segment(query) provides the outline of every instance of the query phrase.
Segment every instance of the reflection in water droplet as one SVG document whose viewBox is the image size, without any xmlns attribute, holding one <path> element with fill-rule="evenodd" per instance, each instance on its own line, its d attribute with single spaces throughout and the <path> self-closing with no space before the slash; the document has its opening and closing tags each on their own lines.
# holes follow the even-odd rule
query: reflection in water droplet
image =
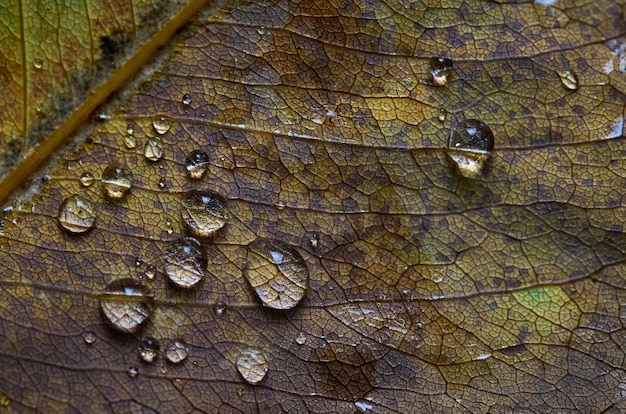
<svg viewBox="0 0 626 414">
<path fill-rule="evenodd" d="M 269 365 L 267 360 L 261 351 L 249 348 L 242 351 L 236 360 L 236 367 L 244 379 L 250 384 L 255 385 L 261 382 L 266 375 L 269 369 Z"/>
<path fill-rule="evenodd" d="M 179 340 L 175 340 L 167 345 L 164 350 L 165 356 L 169 362 L 176 364 L 181 362 L 187 358 L 188 354 L 188 348 L 185 342 Z"/>
<path fill-rule="evenodd" d="M 306 339 L 306 334 L 305 336 L 304 332 L 300 332 L 298 336 L 297 336 L 295 341 L 296 341 L 297 344 L 301 345 L 305 343 L 307 338 Z"/>
<path fill-rule="evenodd" d="M 559 75 L 562 83 L 567 89 L 574 90 L 578 89 L 578 79 L 576 74 L 570 70 L 566 70 L 559 72 Z"/>
<path fill-rule="evenodd" d="M 433 84 L 437 86 L 442 86 L 446 84 L 448 77 L 452 71 L 453 67 L 453 61 L 448 57 L 435 57 L 430 59 L 431 72 L 433 79 Z"/>
<path fill-rule="evenodd" d="M 244 275 L 265 306 L 276 309 L 289 309 L 295 307 L 304 296 L 309 283 L 309 274 L 307 266 L 301 255 L 291 246 L 279 240 L 261 238 L 256 240 L 249 245 L 248 262 L 248 268 Z"/>
<path fill-rule="evenodd" d="M 187 288 L 192 286 L 201 280 L 204 275 L 204 259 L 200 247 L 200 242 L 192 237 L 188 237 L 181 240 L 174 241 L 169 247 L 165 259 L 165 270 L 171 282 L 178 286 Z"/>
<path fill-rule="evenodd" d="M 73 233 L 82 233 L 94 228 L 96 217 L 96 205 L 88 196 L 80 194 L 75 194 L 66 198 L 62 203 L 59 210 L 58 220 L 60 225 L 65 229 Z"/>
<path fill-rule="evenodd" d="M 106 319 L 114 327 L 122 332 L 131 333 L 137 331 L 140 326 L 148 319 L 152 311 L 152 298 L 148 289 L 133 279 L 122 279 L 111 282 L 107 287 L 105 294 L 101 295 L 100 300 L 100 304 L 102 312 Z"/>
<path fill-rule="evenodd" d="M 486 160 L 488 159 L 494 146 L 494 137 L 492 131 L 484 122 L 473 119 L 469 119 L 451 128 L 448 146 L 448 155 L 457 164 L 459 171 L 464 177 L 471 178 L 477 178 L 481 176 L 483 171 Z"/>
<path fill-rule="evenodd" d="M 189 177 L 193 179 L 198 179 L 202 178 L 206 171 L 210 161 L 209 157 L 206 153 L 199 150 L 193 150 L 186 158 L 186 168 L 189 174 Z"/>
<path fill-rule="evenodd" d="M 188 94 L 184 94 L 181 101 L 184 105 L 190 105 L 190 104 L 192 101 L 192 99 L 190 95 Z"/>
<path fill-rule="evenodd" d="M 138 374 L 138 368 L 136 367 L 130 367 L 128 370 L 128 375 L 132 378 L 136 377 Z"/>
<path fill-rule="evenodd" d="M 284 210 L 286 208 L 286 204 L 282 201 L 278 200 L 274 205 L 274 207 L 278 210 Z"/>
<path fill-rule="evenodd" d="M 34 67 L 37 69 L 41 69 L 43 65 L 43 61 L 41 59 L 37 58 L 35 58 L 33 62 Z"/>
<path fill-rule="evenodd" d="M 102 173 L 102 186 L 106 196 L 112 199 L 121 199 L 132 186 L 132 172 L 125 164 L 115 163 L 108 166 Z"/>
<path fill-rule="evenodd" d="M 152 138 L 147 140 L 144 147 L 144 155 L 147 160 L 154 162 L 159 161 L 163 156 L 163 148 L 161 142 L 158 138 Z"/>
<path fill-rule="evenodd" d="M 85 187 L 87 187 L 91 186 L 94 182 L 95 180 L 92 174 L 88 172 L 85 172 L 81 175 L 80 180 L 80 184 Z"/>
<path fill-rule="evenodd" d="M 94 343 L 95 342 L 97 338 L 95 333 L 91 331 L 89 331 L 85 333 L 83 338 L 85 342 L 86 343 L 90 345 Z"/>
<path fill-rule="evenodd" d="M 210 236 L 225 225 L 228 215 L 225 205 L 225 201 L 219 196 L 213 193 L 195 190 L 191 190 L 183 195 L 182 210 L 182 218 L 188 226 L 193 234 L 199 237 L 206 237 Z"/>
<path fill-rule="evenodd" d="M 139 344 L 138 349 L 139 355 L 142 360 L 147 363 L 152 363 L 157 357 L 159 349 L 159 344 L 154 338 L 150 338 L 143 341 Z"/>
<path fill-rule="evenodd" d="M 170 122 L 168 118 L 163 116 L 162 116 L 155 118 L 152 123 L 154 129 L 158 134 L 162 135 L 168 132 L 171 126 Z"/>
<path fill-rule="evenodd" d="M 314 233 L 309 233 L 309 241 L 310 245 L 313 249 L 317 249 L 319 245 L 319 234 L 316 232 L 312 232 Z"/>
</svg>

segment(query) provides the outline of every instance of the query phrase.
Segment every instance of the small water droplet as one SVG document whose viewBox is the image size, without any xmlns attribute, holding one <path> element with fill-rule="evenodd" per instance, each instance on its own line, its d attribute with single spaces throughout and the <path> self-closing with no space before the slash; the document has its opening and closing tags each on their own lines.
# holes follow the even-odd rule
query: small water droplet
<svg viewBox="0 0 626 414">
<path fill-rule="evenodd" d="M 188 355 L 188 348 L 185 342 L 181 340 L 175 340 L 167 345 L 164 349 L 164 353 L 167 360 L 172 363 L 175 364 L 179 363 L 186 359 Z"/>
<path fill-rule="evenodd" d="M 132 135 L 128 135 L 124 137 L 124 144 L 128 149 L 132 149 L 136 148 L 136 140 L 134 136 Z"/>
<path fill-rule="evenodd" d="M 135 266 L 138 267 L 142 265 L 143 261 L 141 257 L 136 257 L 135 262 Z"/>
<path fill-rule="evenodd" d="M 148 319 L 152 311 L 152 298 L 148 289 L 133 279 L 122 279 L 111 282 L 107 287 L 105 294 L 101 295 L 100 300 L 100 304 L 102 312 L 106 319 L 115 328 L 123 332 L 130 333 L 137 331 L 140 326 Z"/>
<path fill-rule="evenodd" d="M 306 335 L 303 333 L 305 332 L 300 332 L 298 336 L 296 338 L 296 340 L 295 340 L 297 344 L 302 345 L 306 342 Z"/>
<path fill-rule="evenodd" d="M 96 205 L 88 196 L 80 194 L 75 194 L 66 198 L 62 203 L 59 210 L 58 221 L 63 228 L 72 233 L 82 233 L 94 228 L 96 217 Z"/>
<path fill-rule="evenodd" d="M 110 118 L 111 117 L 107 114 L 103 112 L 101 113 L 100 113 L 96 116 L 96 120 L 99 122 L 103 122 L 109 120 Z"/>
<path fill-rule="evenodd" d="M 457 164 L 459 171 L 464 177 L 471 178 L 477 178 L 482 175 L 485 163 L 491 154 L 494 146 L 494 137 L 492 131 L 484 122 L 473 119 L 468 119 L 451 128 L 449 136 L 448 151 L 449 157 Z"/>
<path fill-rule="evenodd" d="M 144 149 L 144 155 L 147 160 L 154 162 L 159 161 L 163 156 L 163 148 L 161 142 L 158 138 L 152 138 L 147 140 Z"/>
<path fill-rule="evenodd" d="M 208 237 L 225 225 L 228 215 L 225 205 L 225 201 L 219 196 L 213 193 L 195 190 L 191 190 L 183 195 L 182 208 L 182 217 L 185 222 L 193 234 L 199 237 Z"/>
<path fill-rule="evenodd" d="M 236 367 L 243 378 L 250 384 L 255 385 L 261 382 L 266 375 L 269 369 L 269 363 L 261 351 L 249 348 L 242 351 L 236 360 Z"/>
<path fill-rule="evenodd" d="M 567 89 L 574 90 L 578 89 L 578 78 L 576 74 L 572 71 L 570 70 L 565 70 L 560 72 L 559 71 L 559 75 L 562 83 Z"/>
<path fill-rule="evenodd" d="M 138 368 L 133 366 L 129 368 L 127 373 L 131 378 L 135 378 L 138 374 Z"/>
<path fill-rule="evenodd" d="M 115 163 L 108 166 L 102 173 L 102 186 L 106 196 L 112 199 L 121 199 L 132 186 L 132 172 L 125 164 Z"/>
<path fill-rule="evenodd" d="M 163 177 L 161 177 L 158 182 L 158 187 L 162 189 L 166 188 L 167 184 L 167 182 L 165 178 Z"/>
<path fill-rule="evenodd" d="M 291 246 L 279 240 L 260 238 L 249 244 L 248 268 L 245 274 L 247 280 L 265 306 L 276 309 L 290 309 L 296 306 L 304 296 L 308 287 L 309 275 L 307 266 L 301 255 Z"/>
<path fill-rule="evenodd" d="M 445 122 L 447 114 L 447 111 L 443 108 L 439 108 L 438 111 L 438 120 L 441 122 Z"/>
<path fill-rule="evenodd" d="M 319 245 L 319 234 L 316 232 L 312 232 L 314 233 L 309 233 L 309 241 L 310 245 L 313 249 L 317 249 Z"/>
<path fill-rule="evenodd" d="M 282 201 L 279 201 L 274 204 L 274 205 L 276 209 L 280 210 L 284 210 L 286 208 L 286 204 Z"/>
<path fill-rule="evenodd" d="M 128 134 L 129 135 L 133 135 L 134 133 L 134 128 L 133 124 L 130 124 L 130 122 L 127 126 L 127 130 L 126 130 Z"/>
<path fill-rule="evenodd" d="M 194 179 L 198 179 L 202 178 L 206 171 L 210 161 L 209 157 L 206 153 L 199 150 L 193 150 L 186 158 L 186 168 L 188 172 L 190 178 Z"/>
<path fill-rule="evenodd" d="M 225 303 L 221 302 L 216 302 L 215 307 L 216 314 L 219 316 L 221 316 L 224 312 L 226 308 L 227 307 Z"/>
<path fill-rule="evenodd" d="M 87 187 L 91 186 L 94 182 L 95 180 L 92 174 L 88 172 L 84 172 L 81 176 L 80 179 L 80 183 L 83 187 Z"/>
<path fill-rule="evenodd" d="M 156 274 L 156 270 L 154 266 L 149 266 L 145 272 L 145 275 L 148 280 L 152 280 L 155 278 Z"/>
<path fill-rule="evenodd" d="M 152 123 L 154 129 L 158 134 L 162 135 L 168 132 L 171 126 L 170 119 L 164 116 L 160 116 L 160 117 L 155 118 Z"/>
<path fill-rule="evenodd" d="M 201 245 L 199 241 L 191 237 L 175 241 L 169 246 L 165 259 L 165 270 L 171 282 L 180 287 L 188 288 L 194 285 L 200 281 L 204 275 L 204 259 L 200 249 Z"/>
<path fill-rule="evenodd" d="M 448 77 L 452 71 L 453 67 L 453 62 L 451 58 L 447 57 L 434 57 L 430 59 L 431 72 L 433 79 L 433 84 L 437 86 L 442 86 L 446 84 Z"/>
<path fill-rule="evenodd" d="M 192 101 L 192 99 L 190 95 L 188 94 L 184 94 L 181 101 L 183 105 L 190 105 Z"/>
<path fill-rule="evenodd" d="M 416 325 L 418 329 L 422 329 L 424 325 L 422 322 L 418 322 Z"/>
<path fill-rule="evenodd" d="M 37 69 L 41 69 L 43 65 L 43 63 L 42 59 L 36 58 L 35 58 L 33 62 L 34 67 Z"/>
<path fill-rule="evenodd" d="M 93 344 L 96 340 L 97 338 L 95 333 L 91 331 L 89 331 L 85 333 L 83 338 L 86 344 L 87 343 L 89 345 Z"/>
<path fill-rule="evenodd" d="M 152 363 L 157 358 L 159 347 L 158 341 L 152 338 L 148 338 L 140 343 L 138 347 L 138 352 L 140 357 L 144 362 L 148 363 Z"/>
</svg>

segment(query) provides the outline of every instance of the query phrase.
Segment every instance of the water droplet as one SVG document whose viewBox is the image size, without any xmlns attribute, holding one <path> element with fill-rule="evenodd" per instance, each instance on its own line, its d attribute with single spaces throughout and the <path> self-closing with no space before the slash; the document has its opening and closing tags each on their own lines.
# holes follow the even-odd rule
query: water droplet
<svg viewBox="0 0 626 414">
<path fill-rule="evenodd" d="M 152 311 L 152 298 L 148 289 L 135 280 L 129 279 L 122 279 L 111 282 L 107 287 L 106 292 L 100 298 L 100 305 L 103 314 L 111 325 L 122 332 L 131 333 L 137 331 L 141 324 L 145 322 L 149 317 Z"/>
<path fill-rule="evenodd" d="M 317 249 L 319 245 L 319 234 L 315 232 L 309 234 L 309 241 L 310 245 L 313 249 Z"/>
<path fill-rule="evenodd" d="M 226 308 L 226 304 L 222 302 L 216 302 L 215 307 L 216 314 L 219 316 L 221 316 L 224 312 Z"/>
<path fill-rule="evenodd" d="M 128 136 L 124 137 L 124 144 L 128 149 L 132 149 L 136 148 L 136 140 L 134 136 L 132 135 L 126 135 Z"/>
<path fill-rule="evenodd" d="M 153 338 L 149 338 L 141 342 L 138 347 L 138 350 L 140 358 L 147 363 L 152 363 L 157 357 L 159 349 L 159 345 L 157 341 Z"/>
<path fill-rule="evenodd" d="M 482 175 L 485 163 L 491 154 L 494 146 L 494 137 L 492 131 L 484 122 L 473 119 L 469 119 L 451 128 L 449 138 L 448 148 L 449 148 L 448 154 L 453 161 L 457 164 L 459 171 L 464 177 L 471 178 L 476 178 Z"/>
<path fill-rule="evenodd" d="M 187 358 L 188 354 L 188 348 L 185 342 L 179 340 L 175 340 L 167 345 L 164 350 L 165 356 L 169 362 L 176 364 L 181 362 Z"/>
<path fill-rule="evenodd" d="M 574 90 L 578 89 L 578 79 L 576 74 L 570 70 L 566 70 L 559 72 L 559 75 L 562 83 L 567 89 Z"/>
<path fill-rule="evenodd" d="M 171 124 L 168 118 L 163 116 L 162 116 L 155 118 L 152 123 L 154 129 L 158 134 L 162 135 L 168 132 L 171 126 Z"/>
<path fill-rule="evenodd" d="M 306 335 L 303 333 L 305 332 L 300 332 L 298 336 L 296 338 L 296 340 L 295 340 L 297 344 L 302 345 L 306 342 Z"/>
<path fill-rule="evenodd" d="M 307 266 L 301 255 L 291 246 L 279 240 L 260 238 L 249 244 L 248 268 L 244 275 L 265 306 L 276 309 L 290 309 L 296 306 L 304 296 L 308 287 L 309 275 Z"/>
<path fill-rule="evenodd" d="M 86 344 L 87 343 L 89 345 L 93 344 L 96 340 L 97 338 L 95 333 L 91 331 L 89 331 L 85 333 L 83 338 Z"/>
<path fill-rule="evenodd" d="M 190 95 L 188 94 L 184 94 L 181 101 L 184 105 L 190 105 L 190 104 L 192 101 L 192 99 Z"/>
<path fill-rule="evenodd" d="M 135 262 L 135 266 L 138 267 L 142 265 L 143 261 L 141 257 L 136 257 Z"/>
<path fill-rule="evenodd" d="M 34 67 L 37 69 L 41 69 L 43 65 L 43 61 L 41 59 L 37 58 L 35 58 L 33 62 Z"/>
<path fill-rule="evenodd" d="M 130 124 L 130 122 L 127 126 L 127 132 L 129 135 L 133 135 L 134 133 L 134 128 L 133 124 Z"/>
<path fill-rule="evenodd" d="M 284 210 L 286 208 L 286 204 L 282 201 L 279 201 L 274 204 L 274 205 L 276 209 L 280 210 Z"/>
<path fill-rule="evenodd" d="M 152 138 L 147 140 L 144 149 L 144 154 L 145 158 L 151 161 L 155 162 L 160 160 L 163 156 L 163 148 L 160 140 L 156 138 Z"/>
<path fill-rule="evenodd" d="M 154 279 L 156 275 L 156 271 L 155 267 L 151 266 L 150 266 L 146 269 L 145 274 L 145 275 L 148 280 L 152 280 Z"/>
<path fill-rule="evenodd" d="M 165 178 L 163 177 L 161 177 L 158 182 L 158 187 L 162 189 L 166 188 L 167 184 L 167 182 Z"/>
<path fill-rule="evenodd" d="M 80 179 L 80 183 L 83 187 L 87 187 L 91 186 L 94 182 L 95 180 L 92 174 L 88 172 L 84 172 L 81 176 Z"/>
<path fill-rule="evenodd" d="M 182 217 L 194 235 L 201 237 L 206 237 L 210 236 L 225 225 L 228 214 L 225 205 L 225 201 L 219 196 L 213 193 L 195 190 L 191 190 L 183 195 L 182 210 Z"/>
<path fill-rule="evenodd" d="M 199 150 L 193 150 L 186 158 L 186 168 L 189 174 L 190 178 L 194 179 L 198 179 L 202 178 L 206 171 L 210 161 L 209 157 L 206 153 Z"/>
<path fill-rule="evenodd" d="M 80 194 L 75 194 L 66 198 L 62 203 L 59 210 L 58 220 L 61 226 L 68 231 L 74 233 L 82 233 L 94 228 L 96 217 L 96 205 L 88 196 Z"/>
<path fill-rule="evenodd" d="M 121 199 L 132 186 L 132 172 L 125 164 L 115 163 L 108 166 L 102 173 L 102 186 L 106 196 L 112 199 Z"/>
<path fill-rule="evenodd" d="M 266 375 L 269 369 L 269 365 L 267 360 L 261 351 L 251 348 L 243 350 L 236 360 L 236 366 L 240 374 L 249 384 L 255 385 L 261 382 Z"/>
<path fill-rule="evenodd" d="M 138 374 L 138 368 L 136 367 L 130 367 L 128 370 L 128 375 L 132 378 L 136 377 Z"/>
<path fill-rule="evenodd" d="M 441 122 L 445 122 L 447 114 L 447 111 L 443 108 L 439 108 L 438 111 L 438 120 Z"/>
<path fill-rule="evenodd" d="M 189 237 L 173 242 L 169 247 L 165 259 L 165 270 L 171 282 L 178 286 L 186 288 L 191 287 L 201 280 L 204 275 L 204 259 L 200 249 L 201 245 L 199 241 L 191 237 Z"/>
<path fill-rule="evenodd" d="M 431 72 L 433 79 L 433 84 L 437 86 L 442 86 L 447 83 L 447 79 L 453 68 L 453 62 L 451 58 L 447 57 L 434 57 L 430 59 Z"/>
</svg>

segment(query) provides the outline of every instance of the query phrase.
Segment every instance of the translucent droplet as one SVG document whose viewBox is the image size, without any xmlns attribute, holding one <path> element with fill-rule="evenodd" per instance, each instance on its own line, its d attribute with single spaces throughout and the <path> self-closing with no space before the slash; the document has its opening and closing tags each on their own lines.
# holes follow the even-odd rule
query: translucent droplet
<svg viewBox="0 0 626 414">
<path fill-rule="evenodd" d="M 106 196 L 112 199 L 121 199 L 132 186 L 132 172 L 125 164 L 115 163 L 108 166 L 102 173 L 102 186 Z"/>
<path fill-rule="evenodd" d="M 154 129 L 158 134 L 162 135 L 168 132 L 171 126 L 170 122 L 168 118 L 163 116 L 162 116 L 155 118 L 152 123 Z"/>
<path fill-rule="evenodd" d="M 142 360 L 147 363 L 152 363 L 157 357 L 159 349 L 159 344 L 154 338 L 150 338 L 145 340 L 140 343 L 138 349 L 139 355 Z"/>
<path fill-rule="evenodd" d="M 313 249 L 317 249 L 319 245 L 319 234 L 316 232 L 311 232 L 313 233 L 309 233 L 309 241 L 310 245 Z"/>
<path fill-rule="evenodd" d="M 128 370 L 128 375 L 132 378 L 136 377 L 138 374 L 138 368 L 136 367 L 130 367 Z"/>
<path fill-rule="evenodd" d="M 97 338 L 95 333 L 91 331 L 89 331 L 85 333 L 83 338 L 86 344 L 87 343 L 89 345 L 93 344 L 96 340 Z"/>
<path fill-rule="evenodd" d="M 297 344 L 301 345 L 305 343 L 307 338 L 306 339 L 306 334 L 305 336 L 304 332 L 300 332 L 298 336 L 297 336 L 295 341 L 296 341 Z"/>
<path fill-rule="evenodd" d="M 215 305 L 215 311 L 218 316 L 221 316 L 224 312 L 226 308 L 226 304 L 222 302 L 217 302 Z"/>
<path fill-rule="evenodd" d="M 144 148 L 144 155 L 147 160 L 154 162 L 159 161 L 163 156 L 163 148 L 160 140 L 156 138 L 152 138 L 147 140 Z"/>
<path fill-rule="evenodd" d="M 448 155 L 457 165 L 461 174 L 465 177 L 472 178 L 481 177 L 486 160 L 488 159 L 494 146 L 494 137 L 492 131 L 484 122 L 473 119 L 469 119 L 451 128 L 449 136 L 448 150 Z"/>
<path fill-rule="evenodd" d="M 200 247 L 201 245 L 199 241 L 191 237 L 189 237 L 173 242 L 169 247 L 165 259 L 165 270 L 171 282 L 178 286 L 186 288 L 191 287 L 201 280 L 204 275 L 204 259 Z"/>
<path fill-rule="evenodd" d="M 250 384 L 255 385 L 261 382 L 266 375 L 269 369 L 269 363 L 261 351 L 249 348 L 242 351 L 236 360 L 236 367 L 243 378 Z"/>
<path fill-rule="evenodd" d="M 188 94 L 184 94 L 181 101 L 184 105 L 190 105 L 190 104 L 192 101 L 192 99 L 190 95 Z"/>
<path fill-rule="evenodd" d="M 59 210 L 58 220 L 61 226 L 68 231 L 74 233 L 82 233 L 94 228 L 96 217 L 96 205 L 88 196 L 80 194 L 75 194 L 66 198 L 62 203 Z"/>
<path fill-rule="evenodd" d="M 447 111 L 443 108 L 439 108 L 438 111 L 438 120 L 441 122 L 445 122 L 447 114 Z"/>
<path fill-rule="evenodd" d="M 148 289 L 133 279 L 121 279 L 112 282 L 107 286 L 106 291 L 100 298 L 100 304 L 102 312 L 107 321 L 115 328 L 126 333 L 131 333 L 137 331 L 140 326 L 148 319 L 152 311 L 152 298 Z"/>
<path fill-rule="evenodd" d="M 158 187 L 162 189 L 166 188 L 167 184 L 167 182 L 165 178 L 163 177 L 161 177 L 158 182 Z"/>
<path fill-rule="evenodd" d="M 134 133 L 134 128 L 133 124 L 128 123 L 130 124 L 127 125 L 127 131 L 128 135 L 133 135 Z"/>
<path fill-rule="evenodd" d="M 431 72 L 433 79 L 433 84 L 437 86 L 442 86 L 446 84 L 449 75 L 452 71 L 453 67 L 453 62 L 451 58 L 447 57 L 435 57 L 430 59 Z"/>
<path fill-rule="evenodd" d="M 245 276 L 249 283 L 265 306 L 276 309 L 290 309 L 296 306 L 304 296 L 308 287 L 309 275 L 307 266 L 301 255 L 291 246 L 279 240 L 261 238 L 256 240 L 249 245 L 248 266 Z"/>
<path fill-rule="evenodd" d="M 187 358 L 188 354 L 188 348 L 185 342 L 179 340 L 175 340 L 167 345 L 164 349 L 164 353 L 167 360 L 172 363 L 176 364 L 181 362 Z"/>
<path fill-rule="evenodd" d="M 143 261 L 144 260 L 140 257 L 136 257 L 135 262 L 135 266 L 138 267 L 142 265 Z"/>
<path fill-rule="evenodd" d="M 152 280 L 155 278 L 156 274 L 156 269 L 152 266 L 150 266 L 146 269 L 145 274 L 145 275 L 148 280 Z"/>
<path fill-rule="evenodd" d="M 35 58 L 33 62 L 34 67 L 37 69 L 41 69 L 43 65 L 43 63 L 42 59 L 36 58 Z"/>
<path fill-rule="evenodd" d="M 193 234 L 199 237 L 206 237 L 210 236 L 225 225 L 228 214 L 225 205 L 225 201 L 219 196 L 213 193 L 195 190 L 191 190 L 183 195 L 182 208 L 182 218 L 188 226 Z"/>
<path fill-rule="evenodd" d="M 199 150 L 195 150 L 188 154 L 186 158 L 186 168 L 189 174 L 189 177 L 193 179 L 198 179 L 202 178 L 206 171 L 210 161 L 209 157 L 206 153 Z"/>
<path fill-rule="evenodd" d="M 128 149 L 132 149 L 136 148 L 136 140 L 134 136 L 132 135 L 128 135 L 124 137 L 124 144 Z"/>
<path fill-rule="evenodd" d="M 81 175 L 80 180 L 80 182 L 82 186 L 87 187 L 91 186 L 94 182 L 95 181 L 94 177 L 91 173 L 87 172 L 85 172 Z"/>
<path fill-rule="evenodd" d="M 274 204 L 274 205 L 276 209 L 280 210 L 284 210 L 286 208 L 286 204 L 282 201 L 279 201 Z"/>
<path fill-rule="evenodd" d="M 578 89 L 578 79 L 576 74 L 570 70 L 566 70 L 559 72 L 559 75 L 562 83 L 567 89 L 574 90 Z"/>
</svg>

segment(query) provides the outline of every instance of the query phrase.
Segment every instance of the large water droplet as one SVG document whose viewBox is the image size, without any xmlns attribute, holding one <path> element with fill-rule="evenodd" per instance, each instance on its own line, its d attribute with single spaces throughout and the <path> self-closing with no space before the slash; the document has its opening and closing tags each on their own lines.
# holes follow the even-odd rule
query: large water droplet
<svg viewBox="0 0 626 414">
<path fill-rule="evenodd" d="M 165 356 L 169 362 L 176 364 L 181 362 L 187 358 L 188 354 L 188 349 L 187 345 L 184 341 L 180 340 L 175 340 L 167 345 L 164 350 Z"/>
<path fill-rule="evenodd" d="M 451 128 L 448 145 L 449 149 L 448 154 L 453 161 L 457 164 L 460 173 L 465 177 L 472 178 L 476 178 L 482 175 L 485 163 L 491 154 L 494 146 L 494 137 L 492 131 L 484 122 L 473 119 L 468 119 Z"/>
<path fill-rule="evenodd" d="M 96 205 L 88 196 L 80 194 L 75 194 L 66 198 L 62 203 L 59 210 L 58 221 L 61 226 L 68 231 L 74 233 L 82 233 L 94 228 L 96 217 Z"/>
<path fill-rule="evenodd" d="M 265 306 L 276 309 L 290 309 L 296 306 L 305 295 L 309 280 L 309 274 L 307 266 L 301 255 L 291 246 L 279 240 L 261 238 L 256 240 L 249 245 L 248 262 L 248 268 L 244 275 Z"/>
<path fill-rule="evenodd" d="M 162 158 L 164 153 L 163 148 L 161 142 L 158 138 L 151 138 L 146 141 L 144 148 L 144 155 L 147 160 L 154 162 L 158 161 Z"/>
<path fill-rule="evenodd" d="M 242 351 L 236 360 L 236 367 L 244 379 L 250 384 L 255 385 L 261 382 L 266 375 L 269 369 L 269 363 L 261 351 L 251 348 L 247 348 Z"/>
<path fill-rule="evenodd" d="M 206 171 L 210 161 L 209 157 L 206 153 L 199 150 L 193 150 L 186 158 L 186 168 L 189 174 L 190 178 L 194 179 L 198 179 L 202 178 Z"/>
<path fill-rule="evenodd" d="M 148 319 L 152 311 L 152 298 L 148 289 L 133 279 L 121 279 L 112 282 L 107 286 L 106 291 L 100 298 L 100 304 L 103 315 L 111 325 L 122 332 L 131 333 L 137 331 L 140 326 Z"/>
<path fill-rule="evenodd" d="M 85 187 L 89 187 L 90 186 L 94 183 L 95 179 L 93 175 L 89 172 L 85 172 L 81 175 L 80 180 L 80 184 Z"/>
<path fill-rule="evenodd" d="M 204 259 L 200 247 L 200 242 L 192 237 L 188 237 L 174 242 L 169 246 L 165 260 L 165 270 L 171 282 L 178 286 L 187 288 L 194 285 L 201 280 L 204 275 Z"/>
<path fill-rule="evenodd" d="M 139 344 L 138 349 L 139 355 L 142 360 L 147 363 L 152 363 L 157 357 L 159 349 L 159 344 L 154 338 L 150 338 L 143 341 Z"/>
<path fill-rule="evenodd" d="M 559 75 L 562 83 L 567 89 L 574 90 L 578 89 L 578 80 L 577 76 L 573 71 L 569 70 L 565 70 L 560 72 L 559 71 Z"/>
<path fill-rule="evenodd" d="M 442 86 L 446 84 L 448 77 L 452 71 L 453 67 L 453 61 L 448 57 L 435 57 L 430 59 L 431 72 L 433 79 L 433 84 L 437 86 Z"/>
<path fill-rule="evenodd" d="M 108 166 L 102 173 L 102 186 L 106 196 L 112 199 L 121 199 L 132 186 L 132 172 L 125 164 L 115 163 Z"/>
<path fill-rule="evenodd" d="M 168 132 L 171 126 L 170 120 L 166 117 L 165 116 L 161 116 L 156 118 L 155 118 L 152 123 L 154 129 L 158 134 L 162 135 Z"/>
<path fill-rule="evenodd" d="M 215 193 L 193 190 L 183 194 L 182 211 L 182 218 L 189 227 L 193 234 L 200 237 L 208 237 L 225 225 L 228 215 L 223 199 Z"/>
</svg>

